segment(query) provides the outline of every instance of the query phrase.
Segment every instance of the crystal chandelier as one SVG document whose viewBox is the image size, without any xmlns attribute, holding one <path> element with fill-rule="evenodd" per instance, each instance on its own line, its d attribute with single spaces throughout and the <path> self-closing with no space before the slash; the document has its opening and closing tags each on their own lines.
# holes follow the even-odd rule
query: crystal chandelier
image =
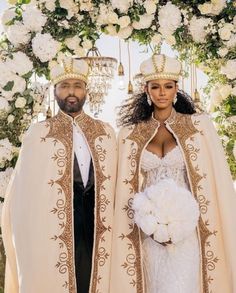
<svg viewBox="0 0 236 293">
<path fill-rule="evenodd" d="M 117 66 L 117 60 L 114 58 L 101 56 L 99 51 L 96 47 L 92 47 L 88 52 L 86 57 L 81 57 L 77 59 L 84 59 L 88 64 L 90 68 L 90 73 L 88 83 L 88 97 L 87 99 L 90 107 L 90 111 L 94 113 L 95 115 L 101 112 L 101 105 L 105 103 L 104 99 L 108 92 L 111 87 L 111 83 Z"/>
<path fill-rule="evenodd" d="M 134 94 L 139 94 L 144 92 L 145 84 L 144 78 L 142 74 L 140 73 L 136 74 L 133 78 L 134 84 Z"/>
</svg>

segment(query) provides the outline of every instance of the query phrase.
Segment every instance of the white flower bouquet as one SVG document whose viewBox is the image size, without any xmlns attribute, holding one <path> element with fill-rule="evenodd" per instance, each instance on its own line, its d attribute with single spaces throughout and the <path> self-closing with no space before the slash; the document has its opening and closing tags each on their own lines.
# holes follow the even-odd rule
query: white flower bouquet
<svg viewBox="0 0 236 293">
<path fill-rule="evenodd" d="M 189 237 L 195 231 L 199 217 L 199 208 L 198 204 L 190 191 L 177 185 L 173 179 L 163 179 L 156 184 L 146 188 L 143 192 L 137 193 L 134 198 L 133 204 L 134 214 L 134 219 L 136 223 L 143 231 L 148 236 L 153 235 L 154 240 L 160 243 L 165 243 L 170 241 L 175 244 Z"/>
</svg>

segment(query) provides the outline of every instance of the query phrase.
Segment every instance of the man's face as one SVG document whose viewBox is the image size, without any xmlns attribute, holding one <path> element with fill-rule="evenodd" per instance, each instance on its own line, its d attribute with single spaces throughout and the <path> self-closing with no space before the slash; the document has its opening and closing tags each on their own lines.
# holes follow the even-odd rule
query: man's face
<svg viewBox="0 0 236 293">
<path fill-rule="evenodd" d="M 86 99 L 86 86 L 85 82 L 82 81 L 77 79 L 67 79 L 56 84 L 54 91 L 55 97 L 57 101 L 58 105 L 62 111 L 73 116 L 79 113 L 82 109 Z"/>
</svg>

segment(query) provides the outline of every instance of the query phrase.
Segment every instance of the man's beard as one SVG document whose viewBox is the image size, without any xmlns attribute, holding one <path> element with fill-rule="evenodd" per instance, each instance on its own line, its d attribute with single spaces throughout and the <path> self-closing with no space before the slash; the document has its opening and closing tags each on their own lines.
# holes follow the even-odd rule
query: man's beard
<svg viewBox="0 0 236 293">
<path fill-rule="evenodd" d="M 76 113 L 81 111 L 85 102 L 86 98 L 86 97 L 80 99 L 77 97 L 73 95 L 74 96 L 68 96 L 64 99 L 57 98 L 59 97 L 55 95 L 59 108 L 64 112 L 69 114 L 72 113 Z M 72 103 L 69 102 L 69 98 L 75 98 L 76 100 L 76 102 Z"/>
</svg>

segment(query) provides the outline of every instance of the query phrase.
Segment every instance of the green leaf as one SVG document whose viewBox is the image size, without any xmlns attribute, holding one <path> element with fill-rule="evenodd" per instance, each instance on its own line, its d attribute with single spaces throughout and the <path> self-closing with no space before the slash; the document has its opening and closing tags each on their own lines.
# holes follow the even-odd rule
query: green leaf
<svg viewBox="0 0 236 293">
<path fill-rule="evenodd" d="M 6 91 L 11 91 L 14 85 L 14 81 L 10 81 L 2 88 Z"/>
</svg>

